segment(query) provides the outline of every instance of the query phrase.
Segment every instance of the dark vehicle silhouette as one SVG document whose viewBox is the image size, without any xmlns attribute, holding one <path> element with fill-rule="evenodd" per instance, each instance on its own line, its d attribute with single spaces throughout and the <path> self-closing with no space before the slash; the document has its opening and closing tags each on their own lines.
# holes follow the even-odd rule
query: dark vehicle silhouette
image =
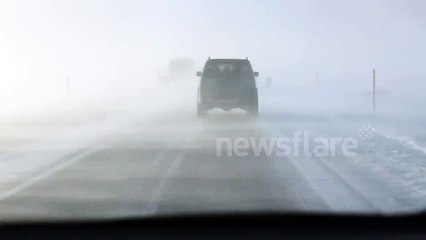
<svg viewBox="0 0 426 240">
<path fill-rule="evenodd" d="M 258 73 L 253 71 L 250 61 L 247 59 L 211 59 L 209 58 L 206 63 L 202 72 L 197 72 L 197 76 L 201 77 L 198 90 L 197 107 L 197 117 L 203 117 L 212 109 L 219 108 L 228 111 L 232 109 L 239 108 L 249 112 L 252 116 L 257 116 L 259 111 L 258 102 L 258 92 L 255 79 L 258 75 Z"/>
</svg>

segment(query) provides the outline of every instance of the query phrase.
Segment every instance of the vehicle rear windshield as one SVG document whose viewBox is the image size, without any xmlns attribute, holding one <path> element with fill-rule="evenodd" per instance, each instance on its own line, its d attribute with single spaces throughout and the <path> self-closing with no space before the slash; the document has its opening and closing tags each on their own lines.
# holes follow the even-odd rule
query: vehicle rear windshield
<svg viewBox="0 0 426 240">
<path fill-rule="evenodd" d="M 211 61 L 206 64 L 203 77 L 208 80 L 225 81 L 242 81 L 253 82 L 254 78 L 252 69 L 250 65 L 247 61 L 230 61 L 224 62 L 220 61 Z"/>
</svg>

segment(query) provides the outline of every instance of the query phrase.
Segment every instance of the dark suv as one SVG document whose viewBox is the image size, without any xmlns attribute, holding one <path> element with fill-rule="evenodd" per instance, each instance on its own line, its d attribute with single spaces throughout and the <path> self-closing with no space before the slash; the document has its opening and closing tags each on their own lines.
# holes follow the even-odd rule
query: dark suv
<svg viewBox="0 0 426 240">
<path fill-rule="evenodd" d="M 209 110 L 216 108 L 220 108 L 226 111 L 236 108 L 240 108 L 247 111 L 251 114 L 257 116 L 258 112 L 258 93 L 255 80 L 259 73 L 253 71 L 252 67 L 248 59 L 211 59 L 209 58 L 206 63 L 202 72 L 197 72 L 197 76 L 201 76 L 200 84 L 198 89 L 197 108 L 197 116 L 201 117 L 206 115 Z"/>
</svg>

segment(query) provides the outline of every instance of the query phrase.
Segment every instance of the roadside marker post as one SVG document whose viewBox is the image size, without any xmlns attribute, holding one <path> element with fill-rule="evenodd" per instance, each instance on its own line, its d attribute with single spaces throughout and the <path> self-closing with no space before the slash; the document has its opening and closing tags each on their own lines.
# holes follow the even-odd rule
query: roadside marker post
<svg viewBox="0 0 426 240">
<path fill-rule="evenodd" d="M 373 112 L 376 112 L 376 71 L 374 67 L 373 69 L 373 84 L 372 82 L 373 86 L 372 101 L 373 108 Z"/>
<path fill-rule="evenodd" d="M 67 97 L 70 97 L 70 85 L 69 78 L 67 75 L 66 80 L 67 93 Z"/>
<path fill-rule="evenodd" d="M 316 72 L 316 87 L 319 88 L 319 72 Z"/>
</svg>

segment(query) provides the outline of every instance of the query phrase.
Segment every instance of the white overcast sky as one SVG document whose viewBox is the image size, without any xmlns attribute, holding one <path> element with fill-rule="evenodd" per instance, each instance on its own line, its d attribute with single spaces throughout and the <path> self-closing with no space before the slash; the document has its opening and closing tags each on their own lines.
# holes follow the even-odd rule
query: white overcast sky
<svg viewBox="0 0 426 240">
<path fill-rule="evenodd" d="M 71 80 L 73 90 L 79 94 L 90 94 L 133 91 L 142 91 L 146 83 L 154 81 L 159 67 L 173 57 L 192 57 L 200 64 L 208 57 L 250 57 L 255 68 L 263 74 L 296 82 L 303 82 L 317 72 L 340 78 L 342 82 L 351 81 L 370 72 L 372 67 L 376 67 L 383 78 L 396 79 L 405 77 L 420 78 L 425 76 L 426 40 L 426 0 L 333 0 L 254 1 L 242 0 L 233 1 L 217 0 L 206 1 L 194 0 L 146 1 L 114 0 L 0 0 L 0 98 L 31 96 L 56 98 L 64 94 L 64 83 L 67 75 Z"/>
</svg>

